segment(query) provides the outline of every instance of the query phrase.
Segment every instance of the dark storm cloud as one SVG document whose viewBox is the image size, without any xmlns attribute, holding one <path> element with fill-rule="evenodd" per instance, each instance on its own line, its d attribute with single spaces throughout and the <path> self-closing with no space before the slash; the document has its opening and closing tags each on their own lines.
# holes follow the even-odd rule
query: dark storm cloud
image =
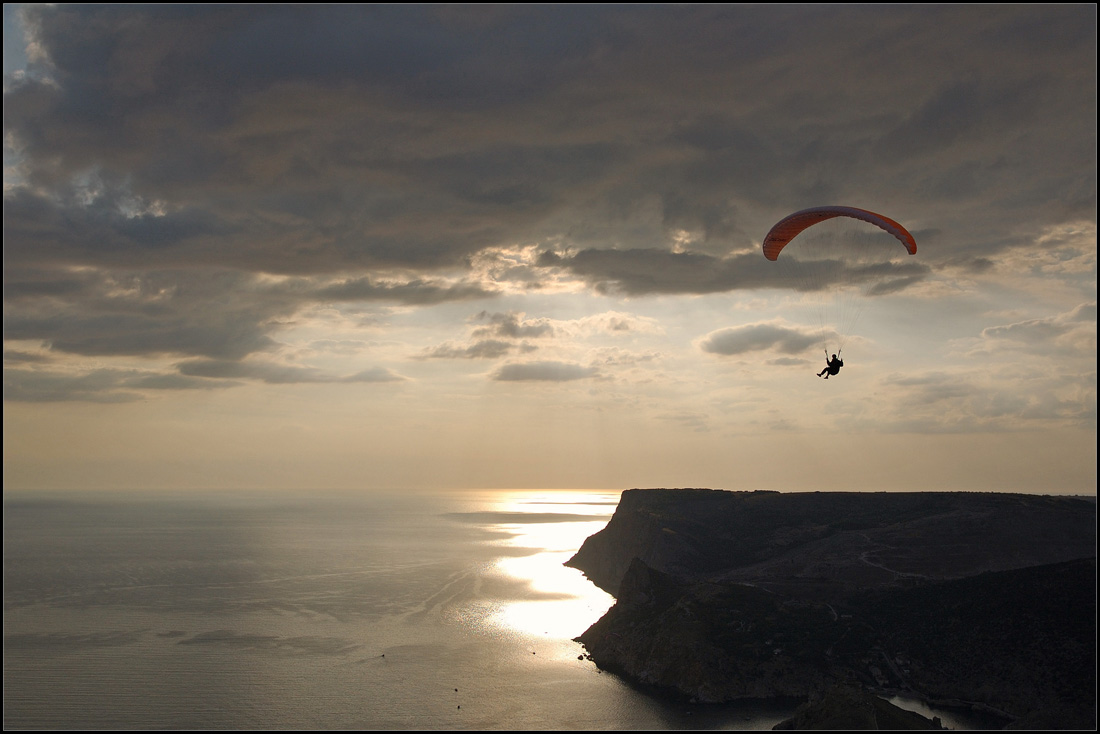
<svg viewBox="0 0 1100 734">
<path fill-rule="evenodd" d="M 752 251 L 768 227 L 788 212 L 823 203 L 883 209 L 911 228 L 944 233 L 921 244 L 921 264 L 989 263 L 996 253 L 1069 218 L 1095 219 L 1095 5 L 799 6 L 695 5 L 619 6 L 261 5 L 33 5 L 22 11 L 33 43 L 26 75 L 5 82 L 5 134 L 18 183 L 5 191 L 5 336 L 41 340 L 60 350 L 92 355 L 170 353 L 233 361 L 272 347 L 275 327 L 313 303 L 362 300 L 424 305 L 491 296 L 495 284 L 440 279 L 440 269 L 464 269 L 480 252 L 532 243 L 549 252 L 539 264 L 582 279 L 596 288 L 637 296 L 793 286 Z M 153 297 L 103 287 L 107 279 L 167 280 L 176 278 Z M 878 293 L 902 288 L 928 273 L 908 270 L 863 280 Z M 292 278 L 281 287 L 258 285 L 267 273 Z"/>
</svg>

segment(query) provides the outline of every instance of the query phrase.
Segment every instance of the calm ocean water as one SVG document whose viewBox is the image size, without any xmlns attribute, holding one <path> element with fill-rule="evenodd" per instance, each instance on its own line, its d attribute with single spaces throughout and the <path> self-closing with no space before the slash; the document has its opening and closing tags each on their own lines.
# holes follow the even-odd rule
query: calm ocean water
<svg viewBox="0 0 1100 734">
<path fill-rule="evenodd" d="M 587 537 L 603 527 L 618 501 L 618 493 L 458 491 L 433 493 L 293 494 L 262 493 L 128 494 L 9 494 L 4 495 L 4 729 L 685 729 L 768 729 L 791 714 L 791 707 L 762 705 L 696 706 L 658 701 L 597 670 L 572 639 L 602 615 L 614 600 L 563 564 Z"/>
</svg>

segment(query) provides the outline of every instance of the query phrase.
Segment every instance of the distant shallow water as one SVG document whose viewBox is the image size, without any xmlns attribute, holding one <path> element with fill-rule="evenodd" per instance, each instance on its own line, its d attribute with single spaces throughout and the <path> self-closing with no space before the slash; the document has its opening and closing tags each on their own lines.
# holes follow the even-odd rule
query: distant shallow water
<svg viewBox="0 0 1100 734">
<path fill-rule="evenodd" d="M 613 513 L 619 493 L 569 492 L 456 491 L 429 493 L 4 494 L 4 725 L 6 729 L 271 728 L 352 729 L 768 729 L 791 714 L 793 705 L 690 706 L 655 699 L 596 669 L 573 639 L 607 610 L 614 600 L 562 563 Z"/>
</svg>

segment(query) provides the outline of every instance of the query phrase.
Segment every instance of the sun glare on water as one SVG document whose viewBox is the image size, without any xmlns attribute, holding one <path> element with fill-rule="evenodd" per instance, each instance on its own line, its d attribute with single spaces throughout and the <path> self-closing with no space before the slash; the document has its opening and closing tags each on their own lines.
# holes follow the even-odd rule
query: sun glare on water
<svg viewBox="0 0 1100 734">
<path fill-rule="evenodd" d="M 499 543 L 504 547 L 530 549 L 533 553 L 526 555 L 503 557 L 497 560 L 493 572 L 526 584 L 531 598 L 505 602 L 489 617 L 490 624 L 517 632 L 568 639 L 576 637 L 602 616 L 615 602 L 614 598 L 594 585 L 577 570 L 563 565 L 579 548 L 586 538 L 603 529 L 618 500 L 618 493 L 555 492 L 551 493 L 512 493 L 498 505 L 497 511 L 529 513 L 547 521 L 502 523 L 498 527 L 511 535 Z"/>
</svg>

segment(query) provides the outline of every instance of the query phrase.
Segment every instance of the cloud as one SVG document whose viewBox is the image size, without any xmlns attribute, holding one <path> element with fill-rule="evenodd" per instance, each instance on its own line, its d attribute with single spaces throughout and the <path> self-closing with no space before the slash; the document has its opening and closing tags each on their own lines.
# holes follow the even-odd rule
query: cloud
<svg viewBox="0 0 1100 734">
<path fill-rule="evenodd" d="M 488 322 L 488 326 L 476 329 L 472 334 L 476 337 L 492 336 L 507 339 L 548 337 L 554 335 L 554 330 L 548 319 L 526 320 L 523 313 L 489 313 L 483 311 L 473 318 L 477 321 Z"/>
<path fill-rule="evenodd" d="M 523 347 L 507 341 L 489 339 L 485 339 L 466 346 L 462 346 L 449 343 L 427 349 L 418 357 L 422 359 L 495 359 L 506 355 L 518 349 L 526 351 L 533 350 L 535 347 Z"/>
<path fill-rule="evenodd" d="M 881 296 L 899 292 L 924 280 L 924 274 L 920 275 L 894 279 L 886 282 L 877 283 L 871 286 L 867 291 L 867 296 Z"/>
<path fill-rule="evenodd" d="M 39 352 L 29 352 L 11 349 L 5 349 L 3 355 L 3 359 L 5 363 L 40 363 L 47 362 L 51 359 L 46 355 Z"/>
<path fill-rule="evenodd" d="M 410 305 L 429 305 L 457 301 L 488 298 L 494 296 L 496 292 L 485 290 L 481 285 L 468 283 L 444 284 L 417 279 L 409 282 L 393 282 L 379 283 L 367 276 L 334 284 L 321 286 L 308 292 L 309 296 L 318 300 L 347 301 L 390 301 Z"/>
<path fill-rule="evenodd" d="M 492 374 L 492 379 L 498 381 L 531 381 L 564 382 L 592 378 L 598 376 L 598 372 L 595 368 L 573 363 L 553 361 L 537 361 L 539 362 L 509 363 L 501 366 Z"/>
<path fill-rule="evenodd" d="M 613 312 L 593 316 L 588 322 L 595 322 L 595 327 L 602 331 L 606 331 L 611 333 L 644 332 L 655 330 L 659 330 L 659 326 L 651 319 L 646 320 L 632 315 Z"/>
<path fill-rule="evenodd" d="M 521 312 L 494 312 L 482 311 L 470 318 L 469 342 L 464 344 L 451 341 L 423 350 L 416 359 L 494 359 L 513 353 L 532 353 L 545 346 L 555 345 L 566 350 L 588 340 L 630 335 L 661 332 L 659 325 L 652 319 L 615 311 L 605 312 L 568 320 L 551 319 L 546 317 L 532 318 Z"/>
<path fill-rule="evenodd" d="M 561 238 L 582 250 L 671 251 L 685 232 L 693 251 L 719 255 L 753 244 L 780 215 L 806 205 L 837 202 L 867 205 L 903 180 L 913 196 L 890 212 L 917 226 L 930 221 L 955 233 L 976 256 L 1005 247 L 1003 238 L 986 234 L 990 221 L 1036 222 L 1060 218 L 1043 202 L 1066 201 L 1086 211 L 1096 192 L 1065 163 L 1090 158 L 1095 119 L 1094 70 L 1065 60 L 1092 50 L 1088 7 L 914 8 L 806 7 L 696 6 L 530 6 L 496 14 L 435 6 L 187 7 L 41 5 L 23 10 L 38 58 L 32 73 L 5 93 L 5 125 L 27 186 L 6 196 L 5 246 L 9 257 L 113 266 L 138 260 L 156 269 L 196 263 L 288 274 L 459 267 L 487 249 Z M 722 286 L 690 273 L 686 284 L 658 281 L 654 287 L 695 291 Z M 1026 66 L 1006 48 L 1029 48 Z M 983 28 L 961 37 L 942 28 Z M 624 277 L 626 293 L 643 284 Z"/>
<path fill-rule="evenodd" d="M 807 288 L 797 278 L 761 258 L 758 243 L 771 224 L 793 210 L 829 202 L 882 209 L 918 234 L 919 258 L 881 270 L 850 268 L 836 277 L 863 285 L 868 295 L 892 294 L 936 276 L 1060 273 L 1095 291 L 1095 7 L 1086 5 L 954 6 L 517 6 L 495 9 L 437 5 L 171 6 L 41 4 L 21 9 L 30 42 L 27 73 L 5 80 L 4 338 L 49 344 L 49 357 L 158 359 L 227 379 L 279 383 L 353 379 L 302 365 L 277 366 L 285 334 L 330 304 L 394 304 L 412 311 L 515 297 L 455 338 L 421 351 L 421 358 L 500 359 L 585 338 L 659 333 L 663 326 L 633 315 L 590 321 L 529 316 L 519 297 L 590 289 L 599 296 L 636 298 Z M 799 337 L 733 331 L 713 334 L 700 346 L 720 355 L 763 348 L 791 355 Z M 31 396 L 55 385 L 58 395 L 139 395 L 131 386 L 78 390 L 73 377 L 19 374 Z M 988 346 L 1037 340 L 1042 325 L 985 333 Z M 398 379 L 396 368 L 380 366 L 356 379 Z M 560 365 L 593 364 L 581 355 L 554 351 Z M 500 379 L 540 369 L 506 365 L 494 374 Z M 1072 328 L 1054 340 L 1088 340 Z"/>
<path fill-rule="evenodd" d="M 984 328 L 978 338 L 963 341 L 968 365 L 980 360 L 988 366 L 981 370 L 966 366 L 889 376 L 878 392 L 877 403 L 889 410 L 868 409 L 863 419 L 873 414 L 883 429 L 929 433 L 971 432 L 1007 432 L 1053 426 L 1095 429 L 1096 411 L 1096 302 L 1086 302 L 1055 316 L 1017 321 Z M 852 425 L 865 425 L 860 418 Z"/>
<path fill-rule="evenodd" d="M 1016 365 L 997 372 L 981 372 L 973 370 L 931 371 L 906 375 L 890 374 L 876 392 L 876 400 L 863 406 L 843 420 L 844 424 L 867 429 L 922 433 L 1012 432 L 1050 426 L 1095 427 L 1096 414 L 1095 371 L 1084 381 L 1077 375 L 1049 374 L 1043 370 Z"/>
<path fill-rule="evenodd" d="M 65 372 L 57 370 L 4 369 L 4 400 L 16 402 L 50 402 L 69 401 L 111 403 L 135 402 L 145 399 L 150 391 L 205 390 L 229 388 L 239 383 L 228 380 L 209 380 L 185 375 L 132 369 L 100 368 L 77 372 Z"/>
<path fill-rule="evenodd" d="M 668 421 L 694 433 L 705 433 L 711 430 L 709 416 L 701 413 L 682 411 L 678 412 L 659 415 L 656 417 L 664 421 Z"/>
<path fill-rule="evenodd" d="M 726 257 L 719 257 L 696 252 L 673 252 L 655 249 L 639 250 L 607 250 L 590 249 L 564 255 L 546 250 L 539 259 L 539 265 L 549 268 L 565 269 L 587 281 L 600 292 L 638 296 L 658 294 L 702 294 L 743 290 L 778 288 L 805 291 L 817 291 L 869 282 L 868 296 L 882 295 L 898 291 L 923 280 L 932 271 L 927 264 L 914 262 L 884 263 L 869 267 L 858 262 L 828 261 L 816 263 L 802 263 L 789 256 L 780 264 L 769 261 L 758 251 Z"/>
<path fill-rule="evenodd" d="M 778 366 L 794 366 L 801 367 L 809 363 L 809 361 L 805 359 L 786 357 L 780 357 L 768 361 L 768 364 Z"/>
<path fill-rule="evenodd" d="M 381 367 L 368 368 L 338 379 L 338 381 L 346 383 L 367 383 L 390 382 L 398 382 L 405 381 L 407 378 L 395 373 L 391 369 Z"/>
<path fill-rule="evenodd" d="M 525 353 L 535 351 L 538 347 L 529 343 L 527 339 L 546 339 L 554 336 L 555 331 L 549 319 L 527 319 L 523 313 L 511 312 L 506 313 L 481 311 L 469 320 L 474 324 L 486 324 L 473 327 L 470 331 L 470 344 L 460 345 L 450 342 L 426 349 L 418 355 L 418 359 L 495 359 L 516 351 Z"/>
<path fill-rule="evenodd" d="M 237 358 L 272 347 L 272 319 L 289 317 L 295 310 L 294 301 L 258 288 L 253 277 L 236 272 L 109 271 L 84 268 L 69 268 L 59 272 L 16 269 L 6 275 L 14 286 L 7 298 L 4 317 L 6 339 L 27 339 L 48 342 L 53 351 L 89 355 L 131 355 L 192 354 L 223 358 Z"/>
<path fill-rule="evenodd" d="M 317 383 L 356 383 L 399 382 L 407 379 L 387 369 L 379 367 L 369 368 L 347 376 L 339 376 L 314 367 L 250 361 L 212 360 L 194 360 L 178 364 L 179 372 L 183 375 L 198 377 L 222 379 L 242 379 L 257 380 L 271 384 Z"/>
<path fill-rule="evenodd" d="M 273 350 L 279 343 L 272 337 L 310 305 L 340 302 L 385 302 L 421 306 L 491 296 L 476 286 L 419 280 L 377 283 L 366 277 L 351 283 L 309 277 L 273 279 L 262 274 L 204 268 L 173 270 L 70 268 L 58 269 L 14 268 L 4 274 L 8 281 L 4 318 L 5 338 L 48 342 L 52 351 L 94 356 L 125 355 L 188 355 L 222 359 L 241 359 L 253 353 Z"/>
<path fill-rule="evenodd" d="M 638 352 L 628 351 L 617 347 L 597 348 L 593 354 L 592 364 L 607 367 L 633 367 L 653 363 L 660 359 L 662 355 L 656 351 Z"/>
<path fill-rule="evenodd" d="M 726 328 L 710 333 L 699 342 L 699 347 L 706 352 L 725 356 L 729 356 L 760 351 L 775 351 L 785 354 L 799 354 L 821 342 L 821 338 L 816 334 L 776 323 L 760 323 Z"/>
<path fill-rule="evenodd" d="M 102 648 L 120 647 L 138 643 L 142 641 L 143 631 L 110 631 L 108 632 L 82 633 L 17 633 L 5 635 L 5 646 L 19 650 L 29 650 L 37 652 L 50 648 L 67 651 Z"/>
<path fill-rule="evenodd" d="M 1009 324 L 987 327 L 981 333 L 981 349 L 993 351 L 1004 350 L 1021 350 L 1048 357 L 1053 351 L 1063 355 L 1094 358 L 1096 350 L 1096 302 L 1082 303 L 1070 311 L 1047 318 L 1031 319 Z"/>
<path fill-rule="evenodd" d="M 539 266 L 565 269 L 589 282 L 600 292 L 620 292 L 627 295 L 639 295 L 663 293 L 711 293 L 728 291 L 751 282 L 759 286 L 784 284 L 783 273 L 756 254 L 727 259 L 700 253 L 672 252 L 654 249 L 607 250 L 599 249 L 586 249 L 573 254 L 561 255 L 548 251 L 540 257 Z M 785 284 L 794 284 L 790 279 Z"/>
</svg>

